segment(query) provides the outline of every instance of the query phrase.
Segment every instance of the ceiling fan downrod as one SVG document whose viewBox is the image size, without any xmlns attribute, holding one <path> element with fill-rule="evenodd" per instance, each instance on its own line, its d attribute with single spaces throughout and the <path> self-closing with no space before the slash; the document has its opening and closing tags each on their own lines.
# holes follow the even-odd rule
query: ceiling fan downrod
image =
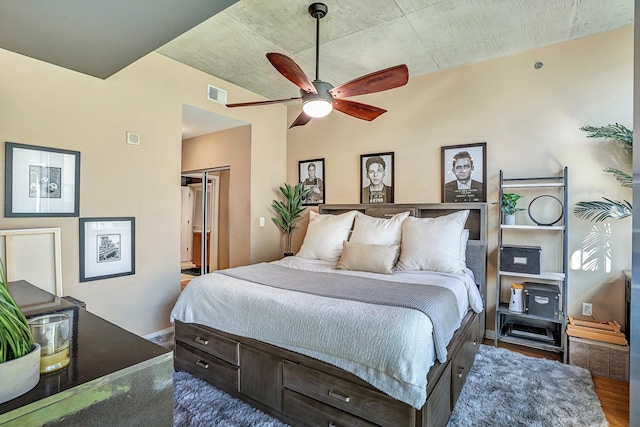
<svg viewBox="0 0 640 427">
<path fill-rule="evenodd" d="M 327 15 L 328 7 L 323 3 L 313 3 L 309 6 L 308 10 L 311 16 L 316 19 L 316 75 L 315 80 L 319 82 L 319 47 L 320 43 L 319 39 L 320 29 L 320 19 Z"/>
</svg>

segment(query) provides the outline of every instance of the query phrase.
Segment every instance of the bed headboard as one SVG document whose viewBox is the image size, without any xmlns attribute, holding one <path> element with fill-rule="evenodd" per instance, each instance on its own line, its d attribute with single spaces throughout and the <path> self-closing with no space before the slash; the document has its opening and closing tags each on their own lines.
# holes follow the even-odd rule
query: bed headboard
<svg viewBox="0 0 640 427">
<path fill-rule="evenodd" d="M 331 205 L 325 204 L 319 205 L 319 214 L 338 214 L 353 210 L 356 210 L 373 217 L 390 217 L 397 213 L 409 211 L 410 215 L 420 218 L 436 217 L 468 209 L 470 213 L 465 226 L 470 232 L 467 248 L 467 267 L 472 270 L 486 306 L 487 235 L 487 203 L 427 203 L 423 204 L 347 204 Z"/>
</svg>

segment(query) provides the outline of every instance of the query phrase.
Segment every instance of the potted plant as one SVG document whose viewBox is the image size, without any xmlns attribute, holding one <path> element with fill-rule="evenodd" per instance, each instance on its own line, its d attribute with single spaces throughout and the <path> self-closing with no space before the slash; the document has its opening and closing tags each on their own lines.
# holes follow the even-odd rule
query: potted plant
<svg viewBox="0 0 640 427">
<path fill-rule="evenodd" d="M 525 209 L 516 207 L 518 201 L 522 196 L 512 193 L 503 193 L 500 205 L 500 209 L 504 216 L 504 225 L 515 225 L 515 213 L 518 211 L 522 211 Z"/>
<path fill-rule="evenodd" d="M 299 183 L 295 186 L 285 183 L 279 189 L 284 197 L 284 202 L 279 200 L 274 200 L 272 206 L 279 216 L 271 218 L 274 223 L 285 235 L 286 240 L 284 257 L 294 255 L 291 251 L 291 245 L 292 235 L 297 221 L 301 216 L 305 209 L 302 205 L 310 190 L 303 187 L 303 183 Z"/>
<path fill-rule="evenodd" d="M 603 200 L 589 201 L 582 201 L 577 203 L 573 211 L 574 215 L 581 219 L 596 222 L 604 221 L 610 219 L 620 219 L 628 217 L 632 215 L 632 205 L 628 200 L 620 201 L 602 197 Z M 632 154 L 633 142 L 633 131 L 620 124 L 616 124 L 599 127 L 586 126 L 579 128 L 586 133 L 588 138 L 602 138 L 612 140 L 616 142 L 622 151 L 625 158 L 630 158 Z M 632 180 L 633 178 L 631 174 L 612 167 L 608 167 L 603 170 L 613 175 L 616 180 L 625 188 L 632 188 Z"/>
<path fill-rule="evenodd" d="M 0 377 L 2 385 L 0 389 L 0 404 L 21 395 L 32 389 L 38 383 L 40 375 L 40 346 L 34 342 L 27 320 L 8 290 L 8 286 L 4 266 L 0 259 Z"/>
</svg>

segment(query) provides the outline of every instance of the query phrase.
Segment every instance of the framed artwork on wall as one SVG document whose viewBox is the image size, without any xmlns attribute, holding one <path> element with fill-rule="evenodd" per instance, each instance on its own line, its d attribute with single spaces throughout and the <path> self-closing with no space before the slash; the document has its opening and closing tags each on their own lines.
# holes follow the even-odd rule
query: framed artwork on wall
<svg viewBox="0 0 640 427">
<path fill-rule="evenodd" d="M 321 159 L 305 160 L 299 162 L 299 182 L 303 183 L 303 188 L 311 190 L 302 205 L 316 205 L 325 203 L 325 187 L 324 164 L 324 158 Z"/>
<path fill-rule="evenodd" d="M 479 143 L 445 146 L 441 147 L 442 155 L 442 202 L 486 202 L 486 142 Z"/>
<path fill-rule="evenodd" d="M 135 274 L 135 217 L 117 217 L 115 218 L 80 218 L 79 225 L 80 271 L 80 282 L 90 281 Z"/>
<path fill-rule="evenodd" d="M 50 148 L 7 142 L 5 148 L 5 217 L 79 217 L 80 152 L 68 150 Z"/>
<path fill-rule="evenodd" d="M 360 203 L 394 203 L 394 152 L 383 153 L 365 154 L 361 155 L 360 163 L 361 179 L 360 186 L 361 190 Z"/>
</svg>

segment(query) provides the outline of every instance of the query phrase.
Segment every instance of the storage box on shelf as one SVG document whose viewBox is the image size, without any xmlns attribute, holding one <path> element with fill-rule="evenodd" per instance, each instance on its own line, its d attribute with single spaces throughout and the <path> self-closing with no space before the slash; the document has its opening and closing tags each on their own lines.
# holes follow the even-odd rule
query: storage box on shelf
<svg viewBox="0 0 640 427">
<path fill-rule="evenodd" d="M 568 170 L 566 166 L 559 175 L 548 177 L 518 178 L 506 178 L 500 170 L 499 201 L 505 192 L 517 192 L 528 205 L 529 219 L 522 215 L 517 225 L 504 225 L 502 215 L 498 231 L 498 246 L 500 253 L 498 257 L 495 329 L 495 346 L 501 341 L 562 353 L 567 362 L 566 309 L 567 279 L 566 275 L 568 264 L 566 207 L 567 203 Z M 513 283 L 524 284 L 524 310 L 520 312 L 509 309 L 508 291 Z"/>
<path fill-rule="evenodd" d="M 534 315 L 546 318 L 560 319 L 561 310 L 560 303 L 561 294 L 559 286 L 553 284 L 549 284 L 529 282 L 524 282 L 525 304 L 525 312 L 530 315 Z"/>
<path fill-rule="evenodd" d="M 511 245 L 509 246 L 500 246 L 501 260 L 501 267 L 503 271 L 533 274 L 537 275 L 540 274 L 540 264 L 541 246 L 531 246 Z"/>
</svg>

